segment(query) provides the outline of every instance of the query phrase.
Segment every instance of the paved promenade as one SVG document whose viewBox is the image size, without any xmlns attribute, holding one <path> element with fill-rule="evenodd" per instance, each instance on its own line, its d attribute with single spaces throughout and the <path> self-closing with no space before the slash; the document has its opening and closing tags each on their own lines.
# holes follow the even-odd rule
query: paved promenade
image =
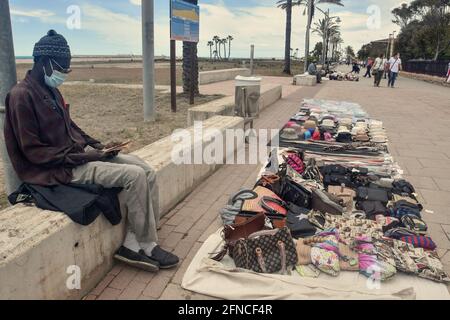
<svg viewBox="0 0 450 320">
<path fill-rule="evenodd" d="M 396 89 L 387 88 L 385 81 L 380 88 L 373 88 L 371 80 L 363 78 L 360 82 L 344 82 L 330 81 L 312 88 L 289 87 L 280 101 L 263 111 L 259 120 L 255 123 L 255 128 L 280 128 L 299 107 L 303 98 L 317 98 L 352 101 L 360 104 L 373 117 L 384 121 L 391 143 L 391 152 L 404 170 L 405 177 L 412 182 L 417 189 L 426 210 L 424 217 L 429 224 L 432 237 L 440 249 L 438 251 L 445 265 L 446 272 L 450 272 L 450 169 L 450 98 L 450 89 L 448 88 L 415 80 L 400 78 Z M 183 275 L 195 254 L 209 235 L 217 231 L 221 224 L 217 213 L 227 202 L 229 195 L 241 188 L 253 186 L 260 166 L 252 165 L 226 165 L 208 179 L 162 220 L 162 229 L 159 234 L 163 246 L 181 257 L 182 261 L 178 269 L 163 271 L 155 275 L 134 269 L 118 263 L 97 287 L 84 299 L 143 299 L 147 300 L 160 299 L 209 299 L 207 297 L 187 292 L 180 287 Z M 208 93 L 221 92 L 232 90 L 232 81 L 208 86 Z"/>
</svg>

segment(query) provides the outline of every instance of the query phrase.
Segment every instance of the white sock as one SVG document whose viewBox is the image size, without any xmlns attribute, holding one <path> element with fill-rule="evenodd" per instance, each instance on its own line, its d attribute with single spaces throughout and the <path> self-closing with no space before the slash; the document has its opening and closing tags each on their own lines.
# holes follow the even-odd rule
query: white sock
<svg viewBox="0 0 450 320">
<path fill-rule="evenodd" d="M 154 249 L 157 245 L 157 243 L 153 242 L 149 243 L 140 243 L 140 248 L 142 248 L 147 256 L 151 256 Z"/>
<path fill-rule="evenodd" d="M 136 236 L 133 232 L 129 231 L 128 230 L 123 246 L 137 253 L 141 250 L 141 248 L 136 238 Z"/>
</svg>

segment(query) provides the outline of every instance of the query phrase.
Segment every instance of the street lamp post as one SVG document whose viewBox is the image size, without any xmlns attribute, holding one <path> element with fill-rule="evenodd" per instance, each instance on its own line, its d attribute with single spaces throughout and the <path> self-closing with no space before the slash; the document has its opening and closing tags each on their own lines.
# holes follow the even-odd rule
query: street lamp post
<svg viewBox="0 0 450 320">
<path fill-rule="evenodd" d="M 393 31 L 392 41 L 391 44 L 390 57 L 392 57 L 394 53 L 395 39 L 395 37 L 396 31 Z"/>
<path fill-rule="evenodd" d="M 9 4 L 8 0 L 0 0 L 0 129 L 2 133 L 0 135 L 0 150 L 3 163 L 7 195 L 10 194 L 16 190 L 20 186 L 20 181 L 13 168 L 7 152 L 3 132 L 5 113 L 5 108 L 4 104 L 6 96 L 9 91 L 17 82 L 16 67 L 14 50 L 12 32 Z"/>
<path fill-rule="evenodd" d="M 154 66 L 154 0 L 142 0 L 142 39 L 143 61 L 143 76 L 144 98 L 144 121 L 155 121 L 155 89 Z"/>
</svg>

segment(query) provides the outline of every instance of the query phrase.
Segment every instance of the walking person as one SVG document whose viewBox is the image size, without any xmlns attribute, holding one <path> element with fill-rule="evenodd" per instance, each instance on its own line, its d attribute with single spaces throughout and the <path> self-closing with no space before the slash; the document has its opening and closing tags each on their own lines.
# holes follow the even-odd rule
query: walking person
<svg viewBox="0 0 450 320">
<path fill-rule="evenodd" d="M 367 69 L 367 71 L 365 75 L 364 74 L 365 79 L 367 77 L 371 78 L 372 76 L 371 77 L 371 72 L 373 65 L 374 62 L 372 58 L 370 57 L 369 56 L 366 67 Z"/>
<path fill-rule="evenodd" d="M 385 73 L 385 66 L 387 62 L 388 61 L 384 58 L 384 54 L 382 53 L 376 59 L 372 68 L 374 76 L 374 85 L 375 87 L 379 87 L 382 78 Z"/>
<path fill-rule="evenodd" d="M 402 69 L 402 62 L 400 58 L 400 54 L 398 52 L 395 56 L 390 58 L 389 63 L 389 76 L 388 87 L 394 88 L 395 82 L 397 78 L 399 73 Z"/>
<path fill-rule="evenodd" d="M 450 83 L 450 63 L 449 61 L 447 74 L 447 78 L 446 82 L 449 83 Z"/>
</svg>

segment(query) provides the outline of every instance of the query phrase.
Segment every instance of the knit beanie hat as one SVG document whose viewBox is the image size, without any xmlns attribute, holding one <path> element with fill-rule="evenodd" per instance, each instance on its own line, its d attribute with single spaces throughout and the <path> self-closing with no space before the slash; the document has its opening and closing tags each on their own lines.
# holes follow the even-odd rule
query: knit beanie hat
<svg viewBox="0 0 450 320">
<path fill-rule="evenodd" d="M 63 58 L 71 58 L 70 48 L 65 38 L 54 30 L 49 30 L 46 36 L 42 37 L 35 45 L 33 52 L 33 57 L 48 56 L 58 58 L 58 57 Z"/>
</svg>

